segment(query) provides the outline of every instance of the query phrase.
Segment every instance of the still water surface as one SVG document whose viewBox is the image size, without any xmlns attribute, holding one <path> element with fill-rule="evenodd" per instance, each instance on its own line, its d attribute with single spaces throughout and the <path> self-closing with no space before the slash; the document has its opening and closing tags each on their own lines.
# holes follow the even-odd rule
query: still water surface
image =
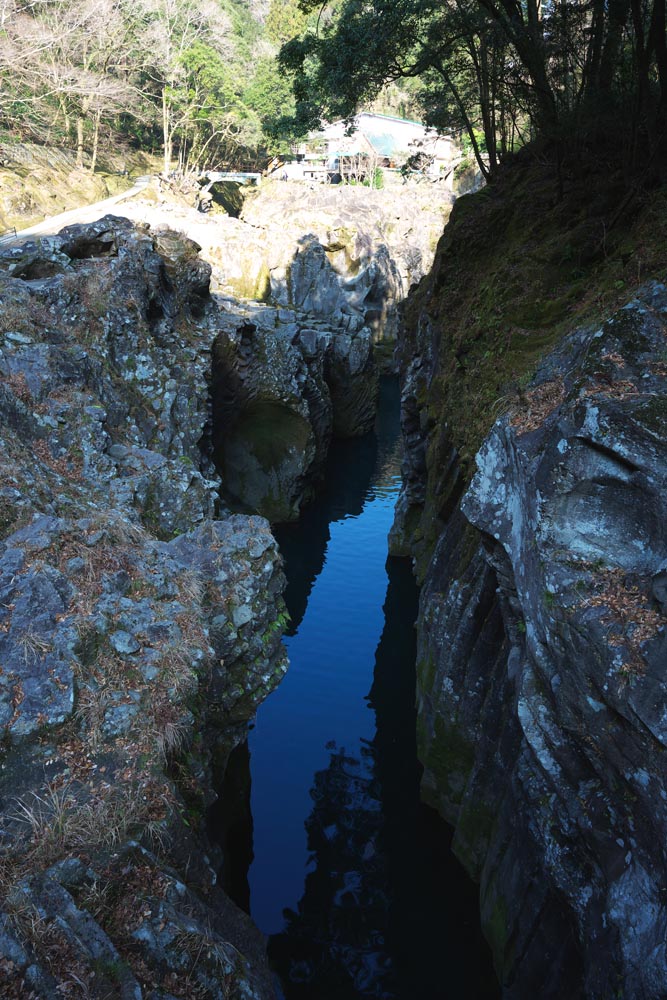
<svg viewBox="0 0 667 1000">
<path fill-rule="evenodd" d="M 399 486 L 398 391 L 394 380 L 385 380 L 375 433 L 333 446 L 324 491 L 297 524 L 276 531 L 285 560 L 288 583 L 286 599 L 292 622 L 286 640 L 291 664 L 285 679 L 259 710 L 249 741 L 254 859 L 248 873 L 250 912 L 260 929 L 270 937 L 269 952 L 286 1000 L 349 1000 L 372 997 L 402 1000 L 484 1000 L 500 996 L 477 916 L 477 892 L 449 851 L 450 831 L 419 799 L 419 768 L 415 748 L 414 671 L 417 594 L 407 561 L 387 558 L 387 539 Z"/>
</svg>

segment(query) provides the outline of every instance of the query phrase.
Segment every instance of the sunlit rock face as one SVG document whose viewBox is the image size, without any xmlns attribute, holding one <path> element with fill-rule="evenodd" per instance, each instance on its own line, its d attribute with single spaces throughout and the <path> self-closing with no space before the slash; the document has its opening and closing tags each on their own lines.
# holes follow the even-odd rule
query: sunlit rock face
<svg viewBox="0 0 667 1000">
<path fill-rule="evenodd" d="M 435 249 L 454 199 L 444 185 L 404 185 L 395 181 L 390 188 L 380 191 L 361 187 L 266 181 L 245 200 L 239 221 L 229 225 L 227 238 L 206 254 L 213 264 L 213 283 L 222 293 L 257 299 L 304 312 L 352 333 L 368 326 L 375 341 L 396 339 L 399 303 L 432 266 Z"/>
<path fill-rule="evenodd" d="M 451 510 L 426 568 L 420 611 L 418 699 L 425 796 L 456 824 L 455 849 L 480 883 L 483 922 L 507 996 L 660 998 L 667 995 L 665 833 L 667 829 L 667 779 L 663 759 L 667 745 L 667 623 L 665 597 L 667 546 L 667 290 L 651 285 L 599 329 L 577 331 L 543 362 L 532 385 L 509 415 L 497 421 L 477 457 L 477 472 L 459 507 Z M 457 496 L 458 473 L 455 455 L 448 471 L 428 466 L 428 424 L 418 422 L 418 380 L 434 372 L 426 347 L 403 375 L 404 425 L 412 429 L 402 531 L 430 489 Z"/>
<path fill-rule="evenodd" d="M 279 551 L 264 517 L 216 511 L 220 484 L 209 456 L 211 348 L 220 330 L 219 310 L 208 294 L 209 266 L 199 259 L 197 244 L 174 232 L 155 233 L 110 216 L 93 225 L 70 227 L 58 236 L 0 249 L 0 846 L 3 890 L 0 905 L 0 967 L 10 995 L 58 996 L 76 981 L 89 995 L 140 996 L 145 988 L 167 995 L 185 976 L 191 990 L 221 997 L 231 990 L 255 1000 L 272 996 L 259 934 L 216 886 L 201 817 L 214 796 L 210 773 L 214 749 L 221 768 L 260 702 L 285 673 L 283 578 Z"/>
</svg>

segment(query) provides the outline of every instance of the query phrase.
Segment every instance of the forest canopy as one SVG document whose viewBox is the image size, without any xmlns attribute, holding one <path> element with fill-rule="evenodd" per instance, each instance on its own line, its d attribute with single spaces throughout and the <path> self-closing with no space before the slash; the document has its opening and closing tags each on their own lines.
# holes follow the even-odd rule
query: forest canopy
<svg viewBox="0 0 667 1000">
<path fill-rule="evenodd" d="M 630 161 L 656 150 L 663 140 L 667 105 L 667 41 L 665 35 L 665 0 L 341 0 L 332 4 L 301 0 L 300 7 L 304 15 L 318 13 L 317 26 L 286 43 L 280 53 L 280 65 L 293 76 L 296 104 L 290 127 L 297 133 L 318 127 L 322 118 L 351 117 L 362 102 L 375 97 L 388 81 L 419 80 L 421 102 L 429 125 L 466 135 L 483 173 L 489 178 L 508 154 L 535 138 L 560 146 L 564 141 L 597 142 L 610 130 Z"/>
<path fill-rule="evenodd" d="M 275 53 L 290 32 L 300 31 L 308 21 L 293 1 L 211 0 L 0 0 L 0 130 L 24 139 L 76 148 L 79 165 L 95 168 L 99 149 L 161 151 L 165 170 L 257 160 L 266 154 L 265 123 L 291 108 L 291 88 L 276 66 Z"/>
<path fill-rule="evenodd" d="M 611 146 L 624 163 L 661 162 L 667 115 L 667 42 L 665 34 L 665 0 L 0 0 L 0 131 L 20 138 L 75 148 L 79 164 L 94 170 L 100 150 L 142 150 L 162 155 L 164 169 L 258 164 L 329 119 L 349 118 L 375 100 L 375 110 L 412 114 L 443 131 L 461 135 L 483 174 L 490 178 L 510 153 L 536 139 L 557 149 Z"/>
</svg>

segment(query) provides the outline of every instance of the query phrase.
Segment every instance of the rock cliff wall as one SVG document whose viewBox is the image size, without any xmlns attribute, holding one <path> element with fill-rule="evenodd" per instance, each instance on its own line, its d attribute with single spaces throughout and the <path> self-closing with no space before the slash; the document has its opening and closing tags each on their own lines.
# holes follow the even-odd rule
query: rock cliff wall
<svg viewBox="0 0 667 1000">
<path fill-rule="evenodd" d="M 319 483 L 332 436 L 351 437 L 362 435 L 373 429 L 378 393 L 378 373 L 373 354 L 371 332 L 367 326 L 353 332 L 336 326 L 335 319 L 321 320 L 298 311 L 253 304 L 240 305 L 226 299 L 213 354 L 213 454 L 221 471 L 226 495 L 264 514 L 272 523 L 296 520 L 302 507 L 313 497 Z"/>
<path fill-rule="evenodd" d="M 284 674 L 282 572 L 277 547 L 264 518 L 216 511 L 219 482 L 210 458 L 212 351 L 222 329 L 220 308 L 208 296 L 210 267 L 200 260 L 194 243 L 172 232 L 153 233 L 109 216 L 92 226 L 72 227 L 59 235 L 0 251 L 0 724 L 3 738 L 0 775 L 0 964 L 4 996 L 58 997 L 71 990 L 93 997 L 272 997 L 259 934 L 216 886 L 218 859 L 208 848 L 203 819 L 212 798 L 211 770 L 221 769 L 259 702 Z"/>
<path fill-rule="evenodd" d="M 155 200 L 148 203 L 144 197 L 123 205 L 123 213 L 136 220 L 164 221 L 166 212 L 173 220 L 172 225 L 189 233 L 202 247 L 203 256 L 212 265 L 212 289 L 235 299 L 257 301 L 311 315 L 312 319 L 353 335 L 367 326 L 375 341 L 395 339 L 398 304 L 431 266 L 439 236 L 451 208 L 452 195 L 438 185 L 400 185 L 381 191 L 342 185 L 333 186 L 295 182 L 263 181 L 259 188 L 248 193 L 239 218 L 230 218 L 214 210 L 209 216 L 178 206 L 166 186 L 145 193 Z"/>
<path fill-rule="evenodd" d="M 648 285 L 605 322 L 559 337 L 530 382 L 522 380 L 502 402 L 507 414 L 495 423 L 478 455 L 472 482 L 454 446 L 466 438 L 446 401 L 455 391 L 450 374 L 470 350 L 460 338 L 449 354 L 442 264 L 420 288 L 401 346 L 403 425 L 407 448 L 403 492 L 392 537 L 394 551 L 411 551 L 423 586 L 420 604 L 418 686 L 419 742 L 425 797 L 455 825 L 455 850 L 480 885 L 482 920 L 507 997 L 659 998 L 667 995 L 664 804 L 667 800 L 664 675 L 667 668 L 666 557 L 667 290 L 659 284 Z M 463 395 L 454 405 L 479 426 L 479 399 Z M 457 242 L 456 232 L 440 246 L 443 257 Z"/>
</svg>

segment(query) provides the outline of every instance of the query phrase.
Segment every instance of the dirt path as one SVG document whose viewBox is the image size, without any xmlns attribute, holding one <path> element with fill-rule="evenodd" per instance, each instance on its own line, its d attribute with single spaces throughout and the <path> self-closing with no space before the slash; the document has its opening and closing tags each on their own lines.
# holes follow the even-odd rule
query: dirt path
<svg viewBox="0 0 667 1000">
<path fill-rule="evenodd" d="M 40 223 L 25 229 L 17 230 L 16 235 L 2 237 L 2 243 L 9 243 L 29 237 L 39 235 L 53 235 L 69 224 L 92 222 L 106 214 L 107 210 L 127 199 L 131 198 L 141 193 L 150 182 L 150 176 L 145 176 L 137 179 L 130 189 L 88 206 L 84 206 L 47 218 Z"/>
</svg>

